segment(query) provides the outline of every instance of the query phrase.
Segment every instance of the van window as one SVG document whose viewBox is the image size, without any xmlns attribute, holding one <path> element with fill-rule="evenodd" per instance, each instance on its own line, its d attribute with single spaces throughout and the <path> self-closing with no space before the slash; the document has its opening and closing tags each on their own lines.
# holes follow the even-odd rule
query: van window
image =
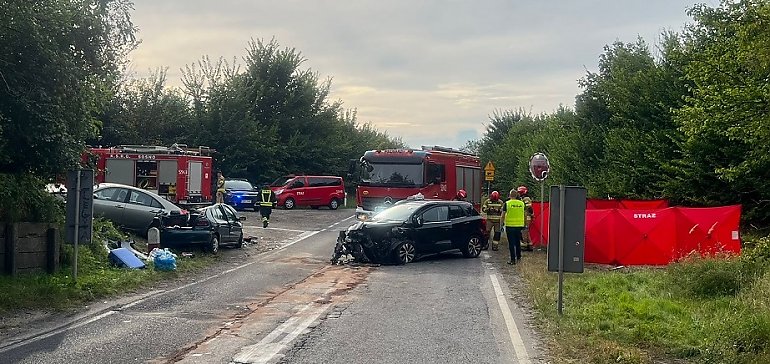
<svg viewBox="0 0 770 364">
<path fill-rule="evenodd" d="M 327 186 L 341 186 L 342 184 L 341 178 L 329 177 L 331 178 L 326 178 L 327 182 Z"/>
<path fill-rule="evenodd" d="M 327 182 L 324 178 L 318 177 L 308 177 L 308 183 L 309 187 L 321 187 L 325 186 Z"/>
<path fill-rule="evenodd" d="M 298 178 L 291 183 L 289 187 L 292 188 L 300 188 L 305 187 L 305 185 L 303 179 L 305 178 Z"/>
</svg>

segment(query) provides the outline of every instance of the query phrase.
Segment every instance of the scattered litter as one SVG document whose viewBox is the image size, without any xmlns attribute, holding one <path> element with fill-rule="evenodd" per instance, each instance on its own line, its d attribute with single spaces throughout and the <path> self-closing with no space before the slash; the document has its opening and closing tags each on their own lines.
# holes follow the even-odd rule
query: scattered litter
<svg viewBox="0 0 770 364">
<path fill-rule="evenodd" d="M 150 253 L 150 257 L 153 261 L 155 269 L 162 271 L 172 271 L 176 269 L 176 255 L 169 251 L 167 248 L 162 250 L 158 248 L 154 248 Z"/>
<path fill-rule="evenodd" d="M 189 252 L 183 252 L 181 253 L 182 257 L 192 257 L 194 256 L 193 253 Z"/>
<path fill-rule="evenodd" d="M 123 267 L 133 269 L 140 269 L 145 268 L 145 263 L 138 258 L 129 250 L 125 248 L 117 248 L 110 251 L 108 256 L 110 263 L 118 267 Z"/>
</svg>

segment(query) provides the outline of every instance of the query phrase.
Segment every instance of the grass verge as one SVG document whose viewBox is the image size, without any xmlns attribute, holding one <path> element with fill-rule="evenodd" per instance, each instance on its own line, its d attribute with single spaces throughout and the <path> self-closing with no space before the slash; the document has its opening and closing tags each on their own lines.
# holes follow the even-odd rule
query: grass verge
<svg viewBox="0 0 770 364">
<path fill-rule="evenodd" d="M 613 270 L 603 266 L 589 266 L 584 274 L 566 274 L 564 292 L 564 315 L 559 317 L 556 310 L 557 274 L 546 272 L 546 252 L 527 253 L 520 265 L 502 270 L 523 279 L 527 294 L 542 332 L 547 336 L 552 359 L 560 363 L 770 363 L 770 272 L 768 261 L 770 254 L 770 240 L 762 239 L 758 243 L 752 242 L 741 257 L 692 258 L 666 267 L 638 267 Z M 502 248 L 498 257 L 506 255 L 508 249 Z"/>
<path fill-rule="evenodd" d="M 80 246 L 78 257 L 78 279 L 75 283 L 71 276 L 71 259 L 73 252 L 72 246 L 63 246 L 62 262 L 66 265 L 58 272 L 52 275 L 43 274 L 25 275 L 14 278 L 0 275 L 0 314 L 16 309 L 50 309 L 59 310 L 68 308 L 81 303 L 118 294 L 136 291 L 161 280 L 168 280 L 199 271 L 215 262 L 219 257 L 207 254 L 196 254 L 192 257 L 184 257 L 180 255 L 177 259 L 177 270 L 169 272 L 156 271 L 150 262 L 146 269 L 135 270 L 116 268 L 109 264 L 106 251 L 103 247 L 95 245 Z M 96 220 L 94 227 L 94 241 L 121 235 L 108 222 Z"/>
</svg>

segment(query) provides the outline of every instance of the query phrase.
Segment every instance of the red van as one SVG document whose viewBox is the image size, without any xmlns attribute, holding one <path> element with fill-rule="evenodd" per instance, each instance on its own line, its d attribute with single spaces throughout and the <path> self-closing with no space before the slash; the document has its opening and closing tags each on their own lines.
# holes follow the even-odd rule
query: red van
<svg viewBox="0 0 770 364">
<path fill-rule="evenodd" d="M 312 208 L 318 208 L 322 206 L 326 206 L 335 211 L 341 204 L 344 205 L 346 196 L 342 177 L 330 176 L 285 176 L 278 179 L 271 184 L 271 189 L 275 192 L 277 199 L 277 205 L 285 207 L 287 209 L 292 209 L 298 206 L 309 206 Z"/>
</svg>

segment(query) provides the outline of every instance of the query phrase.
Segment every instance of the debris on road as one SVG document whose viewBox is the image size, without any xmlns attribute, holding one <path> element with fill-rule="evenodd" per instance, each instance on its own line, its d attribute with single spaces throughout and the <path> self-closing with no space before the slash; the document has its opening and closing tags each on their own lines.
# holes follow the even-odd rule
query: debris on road
<svg viewBox="0 0 770 364">
<path fill-rule="evenodd" d="M 141 269 L 145 268 L 145 263 L 138 258 L 129 250 L 125 248 L 118 248 L 110 251 L 108 257 L 110 263 L 118 267 L 122 267 L 132 269 Z"/>
</svg>

